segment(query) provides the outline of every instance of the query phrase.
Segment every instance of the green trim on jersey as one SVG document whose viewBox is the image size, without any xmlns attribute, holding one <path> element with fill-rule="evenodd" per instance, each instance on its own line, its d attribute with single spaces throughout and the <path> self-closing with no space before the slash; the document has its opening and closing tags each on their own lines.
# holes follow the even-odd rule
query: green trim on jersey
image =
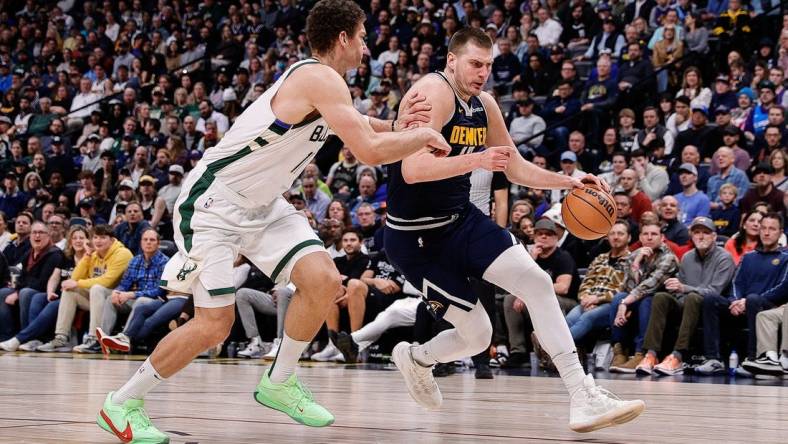
<svg viewBox="0 0 788 444">
<path fill-rule="evenodd" d="M 324 242 L 314 239 L 310 239 L 300 243 L 296 245 L 287 252 L 279 262 L 272 272 L 270 279 L 275 282 L 278 276 L 287 264 L 297 252 L 309 246 L 316 245 L 320 246 L 324 246 Z"/>
<path fill-rule="evenodd" d="M 236 288 L 234 287 L 227 287 L 223 288 L 220 288 L 216 289 L 208 290 L 209 295 L 212 296 L 218 296 L 223 295 L 232 294 L 236 292 Z"/>
</svg>

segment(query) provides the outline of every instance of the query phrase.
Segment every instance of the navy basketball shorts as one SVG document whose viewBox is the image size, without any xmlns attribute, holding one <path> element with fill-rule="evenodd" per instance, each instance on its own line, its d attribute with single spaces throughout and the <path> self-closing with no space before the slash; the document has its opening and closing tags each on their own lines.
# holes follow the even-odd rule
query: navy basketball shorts
<svg viewBox="0 0 788 444">
<path fill-rule="evenodd" d="M 505 251 L 518 243 L 512 234 L 496 224 L 474 206 L 470 206 L 453 222 L 443 227 L 421 230 L 399 230 L 386 225 L 384 234 L 387 256 L 393 265 L 421 292 L 429 310 L 438 319 L 442 317 L 450 305 L 466 311 L 473 309 L 478 301 L 478 295 L 473 292 L 469 281 L 470 277 L 481 279 L 487 268 Z"/>
</svg>

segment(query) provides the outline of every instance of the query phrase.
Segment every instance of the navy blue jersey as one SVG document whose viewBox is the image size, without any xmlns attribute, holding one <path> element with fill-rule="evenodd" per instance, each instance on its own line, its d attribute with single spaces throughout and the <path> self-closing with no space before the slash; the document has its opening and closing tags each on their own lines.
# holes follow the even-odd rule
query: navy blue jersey
<svg viewBox="0 0 788 444">
<path fill-rule="evenodd" d="M 409 184 L 404 181 L 401 170 L 402 162 L 389 165 L 389 179 L 387 205 L 388 223 L 400 225 L 414 222 L 423 224 L 447 218 L 460 213 L 469 205 L 470 179 L 471 173 L 441 180 Z M 463 101 L 455 94 L 455 111 L 450 120 L 442 127 L 441 132 L 452 148 L 450 156 L 457 156 L 485 150 L 487 132 L 487 116 L 480 98 L 473 95 L 467 103 Z M 438 72 L 441 77 L 446 80 L 445 74 Z"/>
</svg>

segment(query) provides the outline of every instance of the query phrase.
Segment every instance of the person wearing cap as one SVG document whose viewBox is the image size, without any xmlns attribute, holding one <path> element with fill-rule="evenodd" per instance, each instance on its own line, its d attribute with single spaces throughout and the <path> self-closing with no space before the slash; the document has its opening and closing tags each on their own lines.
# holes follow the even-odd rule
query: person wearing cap
<svg viewBox="0 0 788 444">
<path fill-rule="evenodd" d="M 140 202 L 142 206 L 144 219 L 148 221 L 152 227 L 162 230 L 167 229 L 164 226 L 160 227 L 159 223 L 168 219 L 166 204 L 163 198 L 158 196 L 156 188 L 156 179 L 152 176 L 148 175 L 144 175 L 140 178 L 138 187 Z"/>
<path fill-rule="evenodd" d="M 716 113 L 719 107 L 722 106 L 727 107 L 728 110 L 735 108 L 737 105 L 737 94 L 732 90 L 729 77 L 724 74 L 720 74 L 715 78 L 714 91 L 709 108 Z"/>
<path fill-rule="evenodd" d="M 134 183 L 129 179 L 124 179 L 119 182 L 117 194 L 115 198 L 115 203 L 110 213 L 110 222 L 114 227 L 117 224 L 118 216 L 123 216 L 125 213 L 125 209 L 130 201 L 136 200 Z"/>
<path fill-rule="evenodd" d="M 593 61 L 598 59 L 600 55 L 605 53 L 617 58 L 620 56 L 626 44 L 624 36 L 616 30 L 616 22 L 612 17 L 608 17 L 601 20 L 602 26 L 600 30 L 592 39 L 590 44 L 586 52 L 574 58 L 577 60 L 589 60 Z"/>
<path fill-rule="evenodd" d="M 694 248 L 684 255 L 679 266 L 678 276 L 667 279 L 664 283 L 664 291 L 657 292 L 653 298 L 651 312 L 646 330 L 643 347 L 647 351 L 645 357 L 636 369 L 638 374 L 650 374 L 654 372 L 660 375 L 671 375 L 682 374 L 687 365 L 683 363 L 689 356 L 690 345 L 694 336 L 701 316 L 704 297 L 720 297 L 729 286 L 733 278 L 736 267 L 730 254 L 721 247 L 716 245 L 716 229 L 712 220 L 707 217 L 695 217 L 690 224 L 690 232 Z M 678 336 L 673 346 L 673 351 L 665 356 L 660 364 L 659 360 L 662 348 L 664 334 L 670 321 L 679 319 Z"/>
<path fill-rule="evenodd" d="M 95 173 L 102 167 L 99 149 L 100 138 L 96 135 L 92 135 L 88 137 L 80 148 L 81 160 L 81 171 L 90 171 Z"/>
<path fill-rule="evenodd" d="M 767 202 L 770 206 L 772 211 L 783 213 L 785 209 L 784 200 L 785 194 L 775 187 L 771 179 L 771 175 L 774 170 L 768 162 L 761 162 L 752 169 L 752 178 L 755 185 L 747 191 L 739 202 L 739 206 L 742 213 L 746 213 L 750 211 L 757 202 Z"/>
<path fill-rule="evenodd" d="M 174 214 L 174 206 L 177 199 L 180 194 L 182 187 L 182 183 L 185 172 L 182 166 L 177 164 L 169 165 L 168 174 L 168 184 L 164 186 L 158 191 L 158 195 L 164 199 L 168 210 L 169 214 Z"/>
<path fill-rule="evenodd" d="M 124 210 L 125 220 L 116 226 L 113 231 L 116 239 L 117 239 L 134 254 L 136 255 L 141 253 L 141 246 L 142 236 L 145 230 L 152 226 L 145 219 L 144 221 L 142 208 L 140 203 L 135 201 L 129 201 L 126 205 Z"/>
<path fill-rule="evenodd" d="M 758 137 L 763 135 L 764 130 L 769 123 L 769 110 L 776 102 L 775 86 L 770 80 L 762 80 L 758 85 L 759 92 L 758 99 L 758 103 L 752 110 L 746 120 L 743 128 L 748 139 L 753 140 Z"/>
<path fill-rule="evenodd" d="M 738 127 L 742 127 L 742 126 L 748 117 L 753 107 L 755 99 L 755 94 L 749 86 L 741 89 L 736 93 L 737 102 L 735 107 L 731 109 L 732 124 Z"/>
<path fill-rule="evenodd" d="M 18 183 L 19 179 L 16 173 L 9 171 L 4 175 L 2 191 L 0 189 L 0 210 L 5 214 L 8 219 L 13 219 L 22 211 L 26 208 L 28 202 L 31 197 L 22 191 Z"/>
<path fill-rule="evenodd" d="M 679 204 L 681 221 L 684 225 L 688 224 L 697 217 L 703 216 L 707 218 L 710 214 L 710 201 L 707 195 L 697 188 L 698 174 L 697 168 L 694 164 L 687 162 L 680 165 L 678 172 L 679 180 L 683 190 L 682 192 L 674 195 Z"/>
<path fill-rule="evenodd" d="M 578 160 L 577 156 L 573 151 L 569 150 L 563 152 L 560 156 L 560 166 L 561 170 L 559 174 L 575 178 L 580 178 L 586 175 L 586 173 L 578 168 L 577 164 Z M 564 197 L 568 194 L 569 190 L 553 190 L 550 192 L 552 204 L 560 203 Z"/>
<path fill-rule="evenodd" d="M 515 118 L 508 129 L 515 145 L 524 157 L 529 152 L 537 150 L 541 145 L 544 137 L 541 133 L 545 130 L 546 125 L 543 118 L 533 113 L 534 103 L 530 98 L 528 98 L 517 101 L 519 116 Z M 539 133 L 537 137 L 531 137 Z"/>
<path fill-rule="evenodd" d="M 557 300 L 562 312 L 566 314 L 577 305 L 577 291 L 580 285 L 579 277 L 575 263 L 571 255 L 558 246 L 558 237 L 556 224 L 548 218 L 543 217 L 534 224 L 534 243 L 528 251 L 538 266 L 551 277 Z M 510 356 L 509 361 L 513 364 L 520 362 L 526 362 L 526 325 L 531 325 L 530 316 L 523 301 L 511 294 L 507 294 L 503 300 L 504 314 L 508 330 L 510 347 Z"/>
<path fill-rule="evenodd" d="M 92 197 L 86 197 L 79 201 L 77 206 L 80 216 L 81 217 L 90 220 L 94 226 L 107 223 L 101 215 L 97 214 L 96 204 L 97 204 L 96 198 Z"/>
<path fill-rule="evenodd" d="M 705 107 L 695 106 L 691 108 L 690 122 L 691 124 L 689 128 L 679 133 L 676 138 L 674 144 L 674 150 L 681 150 L 687 145 L 692 145 L 699 147 L 703 159 L 710 158 L 713 151 L 719 147 L 710 146 L 709 135 L 713 128 L 708 125 L 708 111 Z"/>
</svg>

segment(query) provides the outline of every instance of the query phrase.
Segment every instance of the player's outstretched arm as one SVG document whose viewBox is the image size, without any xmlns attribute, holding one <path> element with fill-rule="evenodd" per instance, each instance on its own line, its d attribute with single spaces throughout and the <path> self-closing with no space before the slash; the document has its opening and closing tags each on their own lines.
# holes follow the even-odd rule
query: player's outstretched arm
<svg viewBox="0 0 788 444">
<path fill-rule="evenodd" d="M 299 70 L 292 80 L 300 84 L 293 84 L 305 93 L 310 103 L 323 117 L 331 128 L 362 163 L 374 165 L 396 162 L 413 153 L 426 147 L 436 150 L 436 155 L 447 155 L 450 151 L 450 147 L 440 133 L 428 128 L 416 128 L 412 130 L 394 133 L 390 132 L 379 133 L 374 131 L 368 120 L 353 107 L 350 94 L 342 77 L 328 67 L 315 66 L 310 69 Z"/>
<path fill-rule="evenodd" d="M 499 107 L 493 97 L 484 91 L 480 97 L 485 106 L 488 119 L 487 145 L 493 147 L 506 146 L 511 148 L 512 154 L 505 171 L 507 178 L 514 183 L 532 188 L 543 189 L 565 189 L 577 187 L 582 188 L 584 183 L 594 183 L 602 189 L 609 190 L 608 186 L 593 175 L 587 175 L 582 178 L 574 178 L 543 169 L 524 159 L 516 148 L 507 128 Z"/>
<path fill-rule="evenodd" d="M 407 130 L 413 126 L 416 127 L 430 122 L 430 115 L 431 105 L 424 95 L 420 94 L 415 94 L 403 100 L 396 120 L 383 120 L 373 117 L 369 117 L 369 122 L 375 132 L 387 132 Z"/>
</svg>

